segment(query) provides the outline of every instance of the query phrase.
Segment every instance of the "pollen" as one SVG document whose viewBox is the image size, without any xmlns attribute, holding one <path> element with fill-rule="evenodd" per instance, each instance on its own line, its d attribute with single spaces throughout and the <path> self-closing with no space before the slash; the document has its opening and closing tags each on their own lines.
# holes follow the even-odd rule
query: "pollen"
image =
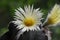
<svg viewBox="0 0 60 40">
<path fill-rule="evenodd" d="M 35 22 L 34 18 L 30 17 L 24 19 L 24 24 L 28 27 L 32 26 L 36 23 Z"/>
</svg>

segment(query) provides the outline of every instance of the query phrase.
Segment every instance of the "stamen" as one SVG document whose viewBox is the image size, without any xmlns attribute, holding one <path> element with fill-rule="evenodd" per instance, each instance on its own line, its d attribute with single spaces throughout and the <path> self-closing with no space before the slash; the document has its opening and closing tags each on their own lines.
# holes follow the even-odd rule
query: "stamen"
<svg viewBox="0 0 60 40">
<path fill-rule="evenodd" d="M 24 24 L 29 27 L 30 26 L 31 26 L 35 24 L 35 20 L 32 18 L 29 17 L 24 19 Z"/>
</svg>

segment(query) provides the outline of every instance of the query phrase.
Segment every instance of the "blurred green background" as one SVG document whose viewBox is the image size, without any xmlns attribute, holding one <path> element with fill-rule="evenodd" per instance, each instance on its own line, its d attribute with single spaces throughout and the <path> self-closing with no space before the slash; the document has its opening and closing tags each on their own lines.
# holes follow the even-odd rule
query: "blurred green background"
<svg viewBox="0 0 60 40">
<path fill-rule="evenodd" d="M 22 7 L 25 5 L 34 5 L 34 8 L 39 8 L 37 7 L 41 8 L 41 9 L 44 14 L 44 16 L 42 17 L 46 18 L 47 13 L 50 12 L 50 11 L 54 5 L 54 4 L 58 3 L 59 5 L 60 1 L 60 0 L 0 0 L 0 36 L 1 36 L 8 31 L 8 26 L 9 22 L 13 20 L 14 13 L 14 9 L 18 8 L 19 6 Z M 52 32 L 52 40 L 60 40 L 60 29 L 59 25 L 55 27 L 52 27 L 50 28 Z M 44 20 L 43 19 L 43 21 L 44 21 Z"/>
</svg>

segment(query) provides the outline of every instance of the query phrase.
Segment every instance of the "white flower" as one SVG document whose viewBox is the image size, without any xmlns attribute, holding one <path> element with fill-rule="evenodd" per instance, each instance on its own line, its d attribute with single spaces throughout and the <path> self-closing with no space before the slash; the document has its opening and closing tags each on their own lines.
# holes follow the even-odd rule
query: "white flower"
<svg viewBox="0 0 60 40">
<path fill-rule="evenodd" d="M 43 23 L 48 25 L 45 26 L 57 26 L 55 25 L 60 24 L 60 5 L 56 4 L 55 4 L 51 11 L 48 15 L 46 21 Z"/>
<path fill-rule="evenodd" d="M 32 7 L 28 6 L 26 6 L 25 5 L 24 10 L 20 7 L 19 8 L 14 11 L 16 11 L 15 14 L 15 20 L 17 21 L 13 21 L 14 23 L 18 25 L 17 28 L 18 29 L 22 29 L 22 31 L 25 31 L 34 30 L 32 31 L 36 30 L 40 30 L 39 25 L 42 24 L 41 19 L 42 19 L 42 15 L 43 15 L 39 9 L 40 8 L 36 9 L 33 9 L 33 5 Z"/>
</svg>

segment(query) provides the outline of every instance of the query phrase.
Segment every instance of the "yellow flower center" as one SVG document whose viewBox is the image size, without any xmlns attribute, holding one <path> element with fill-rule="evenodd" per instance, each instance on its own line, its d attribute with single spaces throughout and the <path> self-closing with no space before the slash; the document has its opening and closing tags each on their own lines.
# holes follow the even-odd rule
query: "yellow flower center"
<svg viewBox="0 0 60 40">
<path fill-rule="evenodd" d="M 29 27 L 35 24 L 35 22 L 34 18 L 29 17 L 24 19 L 24 24 L 28 27 Z"/>
</svg>

